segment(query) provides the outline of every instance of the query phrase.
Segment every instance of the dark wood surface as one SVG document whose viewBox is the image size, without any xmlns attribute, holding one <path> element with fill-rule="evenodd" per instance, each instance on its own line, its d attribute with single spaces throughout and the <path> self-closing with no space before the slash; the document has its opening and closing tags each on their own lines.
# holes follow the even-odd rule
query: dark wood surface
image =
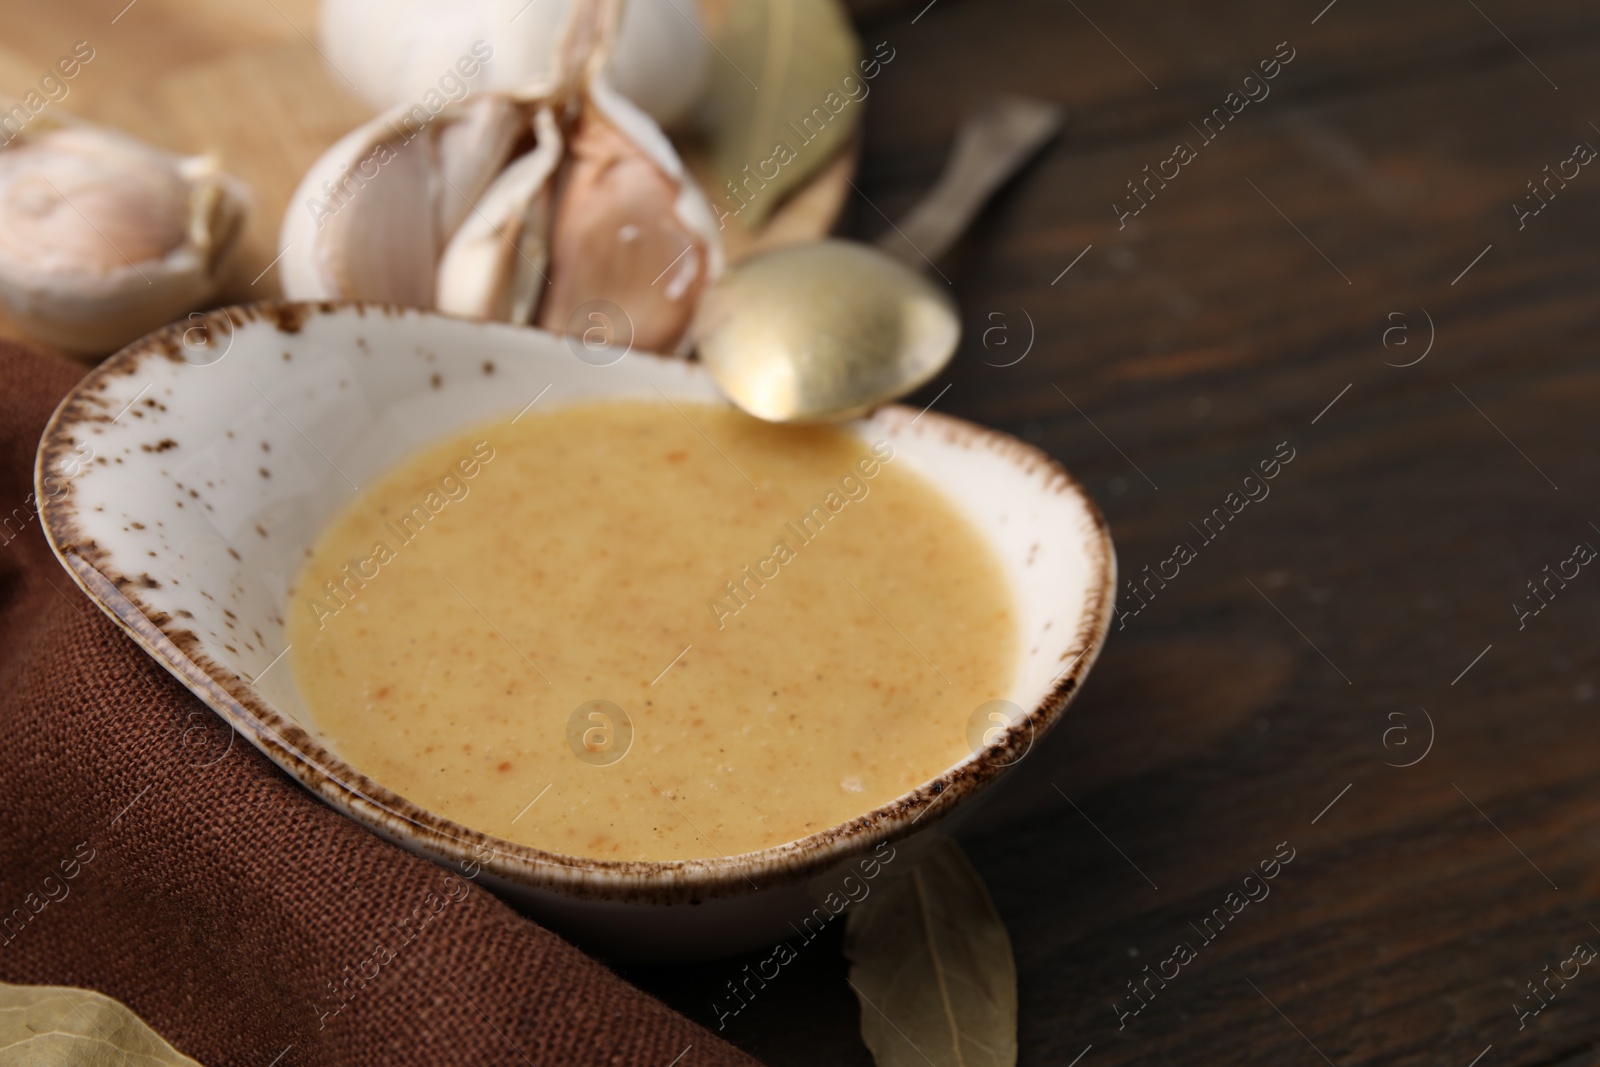
<svg viewBox="0 0 1600 1067">
<path fill-rule="evenodd" d="M 1011 933 L 1019 966 L 1021 1064 L 1195 1063 L 1524 1065 L 1592 1062 L 1600 1035 L 1600 970 L 1588 966 L 1520 1029 L 1515 1007 L 1583 941 L 1600 947 L 1600 726 L 1597 722 L 1599 567 L 1588 566 L 1520 629 L 1514 605 L 1582 541 L 1599 547 L 1600 166 L 1586 166 L 1520 229 L 1512 206 L 1581 142 L 1600 144 L 1600 8 L 1577 3 L 1459 0 L 1117 5 L 1100 0 L 940 0 L 880 17 L 863 35 L 892 43 L 897 57 L 873 85 L 862 174 L 845 232 L 873 238 L 932 181 L 963 109 L 994 91 L 1036 94 L 1071 109 L 1068 133 L 1003 195 L 943 267 L 965 312 L 968 333 L 954 365 L 915 401 L 1013 432 L 1058 456 L 1084 481 L 1109 517 L 1124 575 L 1136 577 L 1189 541 L 1198 556 L 1119 629 L 1070 714 L 962 836 Z M 868 1064 L 836 933 L 813 944 L 723 1032 L 771 1064 Z M 1285 40 L 1296 58 L 1122 230 L 1112 210 L 1147 163 L 1153 167 Z M 1169 955 L 1283 841 L 1296 858 L 1123 1029 L 1112 1003 L 1135 1006 L 1125 985 Z M 714 1028 L 713 999 L 747 959 L 631 976 Z M 1210 544 L 1192 529 L 1283 441 L 1297 458 Z"/>
</svg>

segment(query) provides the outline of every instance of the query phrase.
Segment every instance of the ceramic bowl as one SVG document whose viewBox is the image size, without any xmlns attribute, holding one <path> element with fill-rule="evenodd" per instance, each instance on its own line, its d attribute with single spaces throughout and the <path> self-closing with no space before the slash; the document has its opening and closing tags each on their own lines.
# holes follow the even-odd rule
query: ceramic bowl
<svg viewBox="0 0 1600 1067">
<path fill-rule="evenodd" d="M 551 927 L 603 955 L 638 961 L 687 961 L 750 949 L 828 920 L 875 857 L 902 865 L 1008 770 L 1061 714 L 1105 641 L 1114 595 L 1114 559 L 1104 522 L 1081 488 L 1054 460 L 1014 439 L 935 412 L 890 405 L 845 426 L 869 441 L 887 437 L 902 461 L 931 479 L 970 517 L 1001 558 L 1024 636 L 1009 695 L 1018 714 L 979 726 L 972 756 L 891 803 L 811 837 L 746 854 L 689 861 L 607 862 L 549 853 L 459 826 L 364 776 L 325 744 L 284 660 L 286 591 L 316 535 L 357 490 L 421 446 L 471 425 L 517 413 L 538 396 L 541 410 L 601 397 L 726 403 L 698 363 L 596 347 L 537 331 L 373 305 L 260 304 L 197 315 L 126 347 L 89 374 L 62 402 L 43 435 L 35 474 L 44 527 L 54 551 L 82 589 L 147 651 L 238 732 L 317 796 L 389 840 L 473 876 Z"/>
</svg>

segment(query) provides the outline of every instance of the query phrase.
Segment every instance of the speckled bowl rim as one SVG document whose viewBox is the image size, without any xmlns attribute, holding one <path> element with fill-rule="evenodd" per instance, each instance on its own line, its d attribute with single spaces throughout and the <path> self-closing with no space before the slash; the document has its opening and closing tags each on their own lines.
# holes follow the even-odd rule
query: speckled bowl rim
<svg viewBox="0 0 1600 1067">
<path fill-rule="evenodd" d="M 223 308 L 163 328 L 117 351 L 80 381 L 57 406 L 42 435 L 35 467 L 36 498 L 49 546 L 81 589 L 141 647 L 282 769 L 335 807 L 389 838 L 462 865 L 475 864 L 507 881 L 581 900 L 663 905 L 739 896 L 811 879 L 885 841 L 898 841 L 947 817 L 1012 768 L 1061 716 L 1103 648 L 1109 629 L 1117 579 L 1114 552 L 1105 519 L 1080 483 L 1049 455 L 1013 437 L 940 413 L 887 404 L 867 417 L 888 416 L 897 429 L 918 417 L 953 440 L 989 450 L 1042 480 L 1041 491 L 1076 495 L 1093 525 L 1083 544 L 1090 558 L 1088 601 L 1070 647 L 1080 649 L 1057 677 L 1050 692 L 1009 729 L 1002 740 L 890 802 L 844 823 L 785 844 L 731 856 L 675 861 L 604 861 L 549 852 L 476 831 L 424 808 L 355 770 L 261 698 L 247 679 L 203 654 L 198 636 L 144 599 L 139 581 L 107 567 L 106 550 L 81 534 L 75 521 L 74 483 L 55 495 L 44 492 L 44 475 L 73 451 L 75 426 L 108 418 L 88 397 L 101 385 L 119 376 L 136 374 L 143 360 L 185 361 L 186 337 L 230 337 L 231 331 L 259 321 L 292 335 L 311 317 L 353 311 L 359 316 L 435 316 L 415 309 L 355 302 L 268 302 Z"/>
</svg>

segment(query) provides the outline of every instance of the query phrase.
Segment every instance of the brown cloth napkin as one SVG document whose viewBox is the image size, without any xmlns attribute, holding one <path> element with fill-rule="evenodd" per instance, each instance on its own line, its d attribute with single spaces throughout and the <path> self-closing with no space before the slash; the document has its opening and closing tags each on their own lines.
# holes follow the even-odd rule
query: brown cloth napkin
<svg viewBox="0 0 1600 1067">
<path fill-rule="evenodd" d="M 304 791 L 228 728 L 82 596 L 45 544 L 31 500 L 35 446 L 49 413 L 83 369 L 0 341 L 0 642 L 0 979 L 13 983 L 77 985 L 101 991 L 124 1001 L 176 1047 L 208 1067 L 328 1065 L 752 1065 L 755 1061 L 628 984 L 472 882 L 378 839 Z"/>
</svg>

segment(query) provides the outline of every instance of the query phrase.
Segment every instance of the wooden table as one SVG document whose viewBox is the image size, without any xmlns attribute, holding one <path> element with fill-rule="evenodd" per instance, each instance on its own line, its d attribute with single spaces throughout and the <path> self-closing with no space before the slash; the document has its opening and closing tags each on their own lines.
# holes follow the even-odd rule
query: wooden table
<svg viewBox="0 0 1600 1067">
<path fill-rule="evenodd" d="M 862 30 L 897 53 L 872 87 L 863 168 L 845 230 L 874 237 L 933 180 L 964 107 L 997 90 L 1040 95 L 1072 110 L 1069 132 L 997 204 L 943 268 L 966 314 L 967 340 L 951 370 L 916 400 L 1030 439 L 1070 465 L 1106 510 L 1126 577 L 1172 572 L 1179 542 L 1196 554 L 1118 626 L 1082 697 L 963 836 L 1011 932 L 1020 970 L 1022 1064 L 1198 1063 L 1508 1065 L 1593 1063 L 1600 1034 L 1600 975 L 1585 967 L 1536 1017 L 1525 984 L 1558 969 L 1581 941 L 1600 946 L 1600 827 L 1592 778 L 1597 763 L 1595 618 L 1600 568 L 1582 567 L 1535 616 L 1527 584 L 1600 539 L 1595 290 L 1600 280 L 1600 167 L 1580 167 L 1536 217 L 1528 185 L 1600 135 L 1600 10 L 1575 3 L 1460 0 L 1115 5 L 1105 0 L 941 0 L 895 7 Z M 100 49 L 63 106 L 181 149 L 213 148 L 257 186 L 290 186 L 317 149 L 367 113 L 330 85 L 302 35 L 314 26 L 310 0 L 257 4 L 144 0 L 111 25 L 124 0 L 13 11 L 0 47 L 0 89 L 18 95 L 81 36 Z M 723 1033 L 772 1064 L 867 1064 L 835 931 L 805 950 Z M 714 1028 L 713 1002 L 749 959 L 630 976 Z M 222 127 L 201 120 L 204 98 L 258 69 L 258 121 Z M 1280 845 L 1295 858 L 1208 943 L 1198 929 Z M 1199 528 L 1283 442 L 1295 458 L 1210 540 Z M 229 298 L 247 296 L 273 249 L 277 206 L 256 215 Z M 1197 952 L 1139 1011 L 1127 984 L 1159 970 L 1180 941 Z M 1269 82 L 1243 83 L 1280 45 L 1294 56 Z M 1211 141 L 1196 126 L 1229 104 L 1240 110 Z M 1159 173 L 1138 215 L 1127 183 Z M 1195 158 L 1168 164 L 1183 141 Z"/>
<path fill-rule="evenodd" d="M 1526 983 L 1557 971 L 1581 941 L 1600 948 L 1600 728 L 1597 724 L 1599 566 L 1583 566 L 1535 617 L 1527 584 L 1600 539 L 1600 352 L 1600 166 L 1585 166 L 1520 228 L 1513 204 L 1536 207 L 1527 185 L 1600 138 L 1600 9 L 1575 3 L 1462 0 L 1117 5 L 1098 0 L 940 0 L 862 29 L 898 52 L 874 86 L 849 233 L 873 237 L 933 179 L 963 107 L 996 90 L 1041 95 L 1071 109 L 1069 133 L 1000 200 L 944 269 L 966 314 L 967 338 L 950 372 L 914 399 L 1027 438 L 1070 465 L 1108 515 L 1126 578 L 1156 573 L 1185 541 L 1196 556 L 1115 631 L 1080 700 L 963 838 L 1010 930 L 1019 966 L 1021 1064 L 1424 1064 L 1485 1066 L 1594 1063 L 1600 1034 L 1600 972 L 1587 966 L 1534 1017 Z M 868 1064 L 836 935 L 809 948 L 724 1031 L 771 1064 Z M 748 959 L 634 977 L 713 1027 L 710 1004 Z M 1208 944 L 1194 928 L 1284 841 L 1295 859 Z M 1210 542 L 1195 529 L 1284 441 L 1296 458 Z M 1285 41 L 1295 57 L 1208 143 L 1193 129 Z M 1196 153 L 1121 229 L 1113 204 L 1137 207 L 1125 183 L 1162 169 L 1179 141 Z M 1197 953 L 1136 1017 L 1127 984 L 1161 968 L 1181 941 Z"/>
</svg>

